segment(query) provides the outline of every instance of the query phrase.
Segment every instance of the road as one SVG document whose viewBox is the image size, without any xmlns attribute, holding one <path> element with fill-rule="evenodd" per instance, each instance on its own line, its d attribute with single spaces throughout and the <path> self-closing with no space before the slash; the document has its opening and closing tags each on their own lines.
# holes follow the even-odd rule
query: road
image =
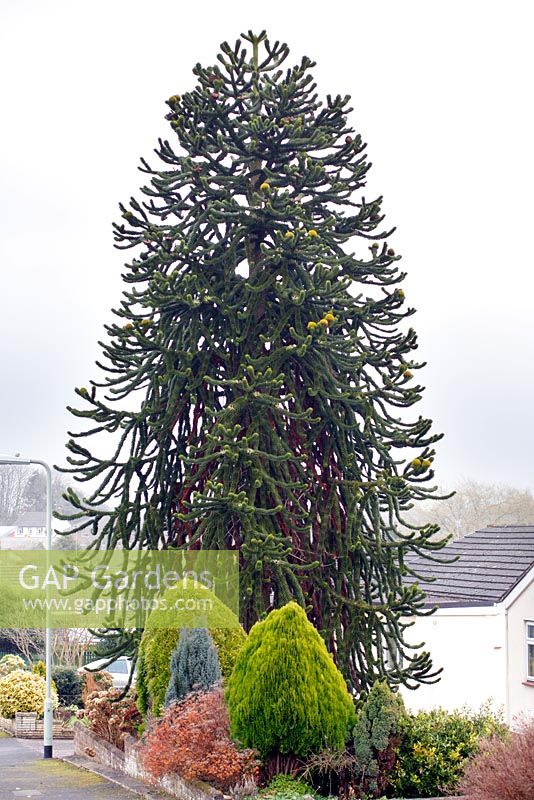
<svg viewBox="0 0 534 800">
<path fill-rule="evenodd" d="M 57 760 L 43 760 L 41 756 L 42 750 L 42 742 L 24 741 L 6 737 L 0 739 L 0 800 L 15 800 L 15 798 L 39 798 L 43 800 L 135 800 L 139 800 L 139 796 L 114 785 L 98 776 Z M 60 756 L 72 753 L 72 742 L 58 742 L 55 746 L 55 754 Z"/>
</svg>

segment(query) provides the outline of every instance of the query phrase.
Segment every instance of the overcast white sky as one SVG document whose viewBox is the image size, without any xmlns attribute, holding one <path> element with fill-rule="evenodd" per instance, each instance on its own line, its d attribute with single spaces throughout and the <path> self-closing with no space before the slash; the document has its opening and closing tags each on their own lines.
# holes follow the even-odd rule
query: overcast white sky
<svg viewBox="0 0 534 800">
<path fill-rule="evenodd" d="M 532 101 L 534 12 L 531 2 L 392 0 L 388 2 L 201 2 L 118 0 L 2 0 L 0 7 L 0 72 L 2 76 L 0 142 L 0 197 L 1 331 L 0 453 L 20 452 L 55 462 L 64 460 L 64 444 L 71 419 L 64 407 L 74 401 L 73 386 L 86 385 L 97 373 L 94 363 L 110 309 L 120 301 L 122 255 L 112 246 L 111 221 L 119 218 L 117 203 L 136 193 L 144 178 L 136 169 L 140 155 L 149 159 L 158 136 L 170 136 L 164 99 L 192 87 L 194 63 L 212 64 L 223 39 L 233 41 L 242 30 L 267 28 L 272 38 L 288 41 L 295 62 L 305 53 L 317 61 L 316 75 L 321 93 L 351 93 L 355 110 L 351 119 L 367 143 L 372 166 L 369 194 L 383 193 L 388 224 L 398 226 L 392 244 L 404 257 L 406 299 L 419 310 L 412 321 L 420 337 L 420 354 L 429 364 L 422 374 L 427 390 L 421 409 L 446 436 L 437 453 L 438 480 L 451 485 L 461 476 L 534 488 L 534 389 L 533 240 L 534 132 Z"/>
</svg>

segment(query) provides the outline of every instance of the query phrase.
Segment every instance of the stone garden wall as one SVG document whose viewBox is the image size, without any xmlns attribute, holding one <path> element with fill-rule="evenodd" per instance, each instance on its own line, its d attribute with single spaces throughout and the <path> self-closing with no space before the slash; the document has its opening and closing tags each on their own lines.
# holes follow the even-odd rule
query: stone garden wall
<svg viewBox="0 0 534 800">
<path fill-rule="evenodd" d="M 0 717 L 0 729 L 18 738 L 33 738 L 38 739 L 43 738 L 44 730 L 44 720 L 38 717 L 36 713 L 16 713 L 14 719 Z M 54 720 L 53 725 L 53 737 L 57 739 L 72 739 L 74 735 L 73 729 L 64 725 L 62 721 L 58 720 Z"/>
<path fill-rule="evenodd" d="M 138 741 L 130 736 L 126 736 L 124 752 L 107 742 L 80 723 L 75 723 L 74 728 L 74 740 L 75 754 L 98 762 L 164 791 L 180 800 L 223 800 L 223 794 L 205 783 L 186 781 L 175 775 L 157 779 L 144 770 L 140 757 Z"/>
</svg>

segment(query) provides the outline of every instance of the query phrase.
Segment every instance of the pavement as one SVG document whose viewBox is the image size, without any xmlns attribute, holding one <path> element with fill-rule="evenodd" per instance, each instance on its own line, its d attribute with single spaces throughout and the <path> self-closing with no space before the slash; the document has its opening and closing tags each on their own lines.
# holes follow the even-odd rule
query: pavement
<svg viewBox="0 0 534 800">
<path fill-rule="evenodd" d="M 0 737 L 0 800 L 15 800 L 15 798 L 40 798 L 44 800 L 137 800 L 141 797 L 151 800 L 159 800 L 165 797 L 169 800 L 169 796 L 149 789 L 146 785 L 106 768 L 101 768 L 85 759 L 74 756 L 73 749 L 73 742 L 57 740 L 54 744 L 54 759 L 42 760 L 42 742 L 38 740 L 23 740 L 7 737 Z"/>
</svg>

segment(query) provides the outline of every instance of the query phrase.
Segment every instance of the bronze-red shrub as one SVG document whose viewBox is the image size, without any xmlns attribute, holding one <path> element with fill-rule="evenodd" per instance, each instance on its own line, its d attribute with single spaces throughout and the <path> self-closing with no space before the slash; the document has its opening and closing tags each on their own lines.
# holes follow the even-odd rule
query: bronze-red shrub
<svg viewBox="0 0 534 800">
<path fill-rule="evenodd" d="M 130 696 L 120 699 L 121 691 L 115 688 L 110 688 L 104 690 L 91 693 L 87 698 L 83 716 L 89 723 L 90 728 L 98 735 L 120 749 L 124 749 L 124 738 L 128 735 L 135 735 L 138 727 L 142 720 L 134 697 Z"/>
<path fill-rule="evenodd" d="M 258 764 L 255 751 L 248 749 L 239 750 L 230 738 L 228 713 L 223 698 L 222 690 L 218 688 L 207 692 L 194 692 L 181 701 L 170 706 L 161 721 L 147 734 L 143 757 L 145 767 L 156 777 L 176 773 L 185 779 L 205 781 L 222 790 L 227 789 L 247 777 L 257 778 Z"/>
<path fill-rule="evenodd" d="M 106 690 L 112 687 L 113 680 L 111 675 L 109 672 L 105 671 L 92 672 L 84 671 L 82 675 L 83 682 L 82 691 L 82 702 L 85 707 L 88 697 L 94 692 Z"/>
<path fill-rule="evenodd" d="M 524 722 L 520 728 L 505 740 L 493 739 L 481 742 L 478 754 L 467 765 L 458 790 L 470 800 L 534 800 L 534 720 Z"/>
</svg>

